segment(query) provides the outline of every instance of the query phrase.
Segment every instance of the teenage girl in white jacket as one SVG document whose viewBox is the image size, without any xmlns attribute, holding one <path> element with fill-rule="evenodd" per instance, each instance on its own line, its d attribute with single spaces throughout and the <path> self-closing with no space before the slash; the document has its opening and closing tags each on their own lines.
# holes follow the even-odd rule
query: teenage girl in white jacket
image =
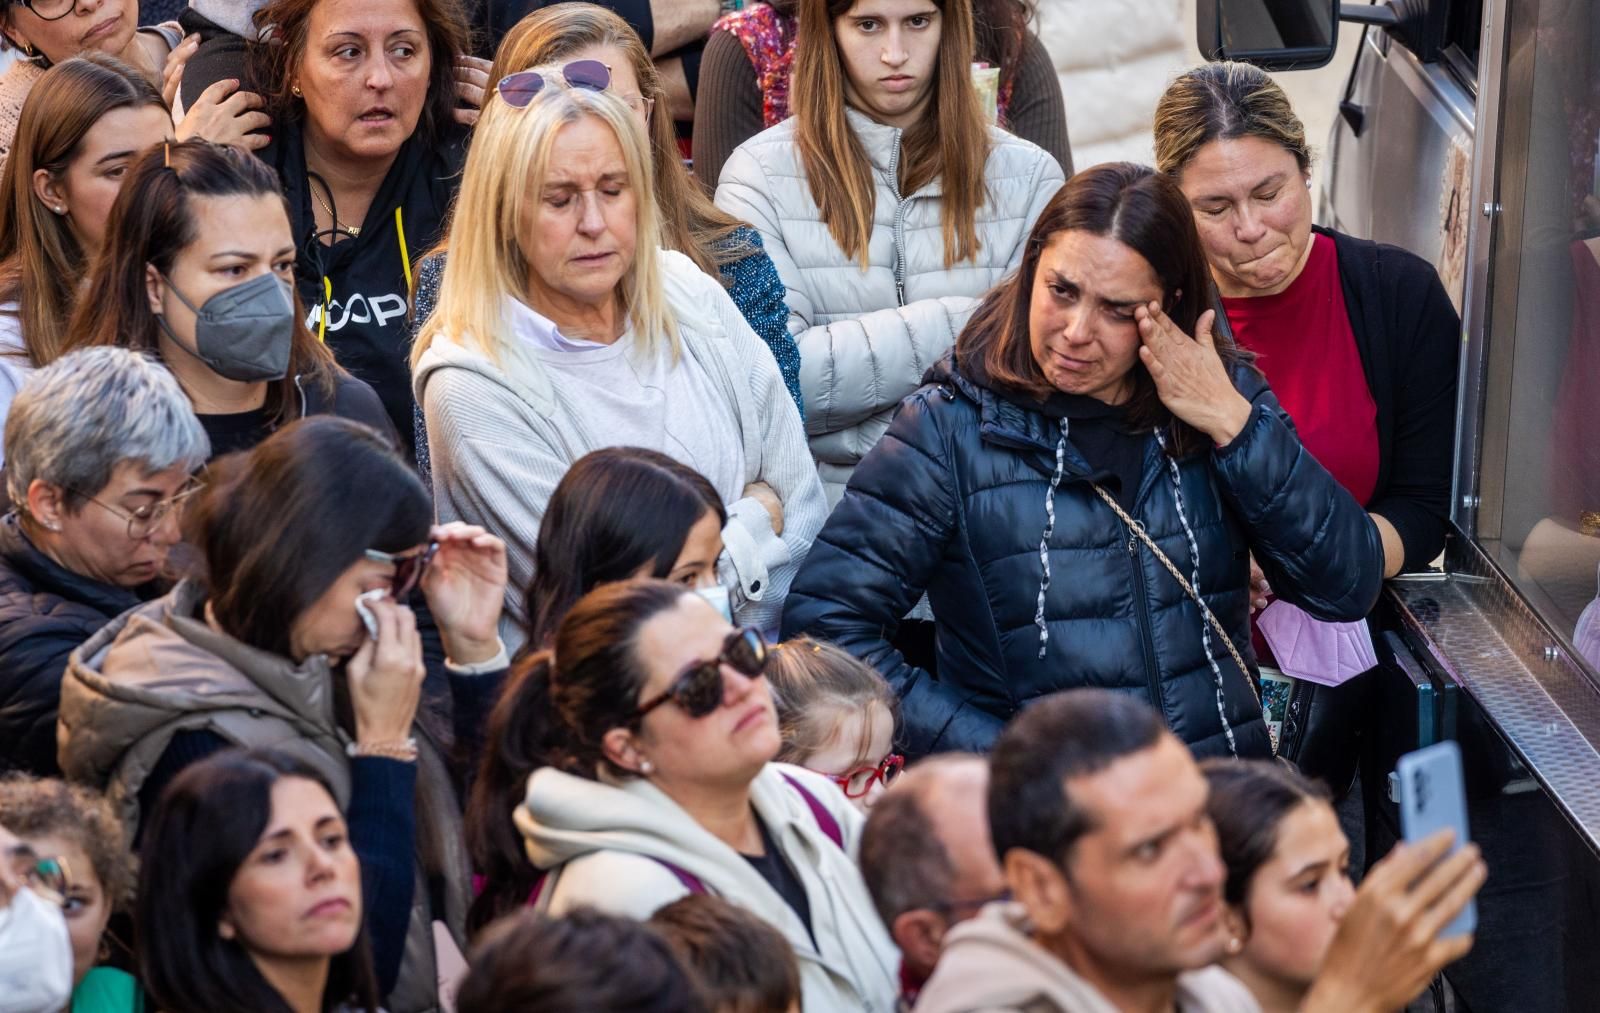
<svg viewBox="0 0 1600 1013">
<path fill-rule="evenodd" d="M 715 203 L 756 228 L 787 289 L 789 328 L 799 346 L 807 433 L 832 504 L 837 501 L 854 466 L 881 436 L 897 403 L 920 385 L 924 371 L 947 351 L 980 296 L 1016 266 L 1034 220 L 1065 179 L 1057 162 L 1040 148 L 987 124 L 970 77 L 974 35 L 970 0 L 801 0 L 799 38 L 831 43 L 797 46 L 791 95 L 794 116 L 742 144 L 724 164 Z"/>
</svg>

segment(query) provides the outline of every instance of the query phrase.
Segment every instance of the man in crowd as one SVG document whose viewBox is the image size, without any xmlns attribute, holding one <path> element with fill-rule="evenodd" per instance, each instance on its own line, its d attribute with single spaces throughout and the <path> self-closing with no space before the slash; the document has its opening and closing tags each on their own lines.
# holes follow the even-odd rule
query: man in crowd
<svg viewBox="0 0 1600 1013">
<path fill-rule="evenodd" d="M 1027 709 L 1002 733 L 992 754 L 988 805 L 991 836 L 1015 903 L 988 905 L 978 917 L 950 931 L 942 958 L 919 998 L 917 1013 L 959 1013 L 972 1010 L 1091 1013 L 1259 1013 L 1260 1007 L 1241 983 L 1214 965 L 1226 946 L 1222 892 L 1225 872 L 1207 810 L 1208 785 L 1189 752 L 1149 707 L 1129 696 L 1100 690 L 1078 690 L 1051 696 Z M 1403 1007 L 1447 963 L 1465 953 L 1471 938 L 1439 939 L 1436 935 L 1466 900 L 1459 885 L 1482 876 L 1481 862 L 1470 845 L 1445 860 L 1449 839 L 1437 838 L 1394 854 L 1370 874 L 1341 927 L 1302 1013 L 1378 1013 Z"/>
<path fill-rule="evenodd" d="M 937 963 L 946 932 L 1004 893 L 1006 885 L 990 839 L 986 803 L 989 777 L 987 759 L 976 755 L 955 753 L 935 756 L 916 765 L 872 809 L 861 841 L 860 858 L 862 873 L 878 911 L 902 953 L 902 1007 L 909 1009 Z"/>
</svg>

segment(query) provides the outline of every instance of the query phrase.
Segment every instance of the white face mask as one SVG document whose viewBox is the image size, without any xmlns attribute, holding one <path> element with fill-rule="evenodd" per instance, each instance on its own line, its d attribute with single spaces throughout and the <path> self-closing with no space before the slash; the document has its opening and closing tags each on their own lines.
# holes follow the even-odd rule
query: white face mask
<svg viewBox="0 0 1600 1013">
<path fill-rule="evenodd" d="M 61 909 L 27 888 L 22 888 L 13 896 L 9 905 L 0 910 L 0 1013 L 58 1013 L 69 1005 L 73 984 L 73 953 Z"/>
<path fill-rule="evenodd" d="M 732 623 L 733 619 L 729 590 L 723 585 L 713 585 L 713 586 L 695 589 L 697 593 L 715 607 L 727 622 Z"/>
</svg>

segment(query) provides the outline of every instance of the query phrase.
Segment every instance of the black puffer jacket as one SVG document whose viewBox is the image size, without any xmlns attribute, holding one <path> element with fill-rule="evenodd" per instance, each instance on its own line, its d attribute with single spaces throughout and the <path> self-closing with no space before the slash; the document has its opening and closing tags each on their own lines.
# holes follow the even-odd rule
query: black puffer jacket
<svg viewBox="0 0 1600 1013">
<path fill-rule="evenodd" d="M 44 776 L 58 775 L 56 752 L 56 723 L 62 677 L 71 652 L 114 618 L 141 602 L 134 592 L 87 578 L 59 566 L 36 548 L 21 531 L 14 513 L 0 518 L 0 770 L 20 770 Z"/>
<path fill-rule="evenodd" d="M 960 373 L 947 356 L 903 404 L 883 440 L 865 457 L 795 580 L 785 610 L 784 636 L 805 632 L 834 642 L 881 669 L 901 697 L 907 751 L 988 750 L 1005 721 L 1036 697 L 1082 686 L 1123 689 L 1150 699 L 1176 734 L 1202 755 L 1229 754 L 1264 756 L 1271 748 L 1254 689 L 1174 578 L 1091 490 L 1089 468 L 1058 420 L 1012 403 Z M 1328 621 L 1365 617 L 1380 589 L 1382 561 L 1379 533 L 1361 508 L 1301 446 L 1275 398 L 1257 374 L 1240 372 L 1235 383 L 1254 408 L 1249 424 L 1228 447 L 1180 460 L 1181 507 L 1167 458 L 1150 436 L 1132 514 L 1189 580 L 1198 546 L 1200 591 L 1248 662 L 1248 554 L 1253 550 L 1277 594 Z M 889 642 L 898 622 L 926 591 L 938 624 L 938 677 L 908 664 Z M 1047 495 L 1055 478 L 1054 523 L 1048 549 L 1048 587 L 1039 612 Z"/>
</svg>

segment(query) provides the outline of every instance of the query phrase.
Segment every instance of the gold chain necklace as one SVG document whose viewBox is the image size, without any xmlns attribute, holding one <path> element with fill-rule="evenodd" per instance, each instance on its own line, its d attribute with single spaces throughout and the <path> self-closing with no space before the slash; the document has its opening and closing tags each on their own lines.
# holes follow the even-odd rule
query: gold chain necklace
<svg viewBox="0 0 1600 1013">
<path fill-rule="evenodd" d="M 333 230 L 336 234 L 341 232 L 353 238 L 358 237 L 360 233 L 360 228 L 347 226 L 341 228 L 332 207 L 328 201 L 323 198 L 314 182 L 308 182 L 308 187 L 318 203 L 329 217 Z"/>
</svg>

